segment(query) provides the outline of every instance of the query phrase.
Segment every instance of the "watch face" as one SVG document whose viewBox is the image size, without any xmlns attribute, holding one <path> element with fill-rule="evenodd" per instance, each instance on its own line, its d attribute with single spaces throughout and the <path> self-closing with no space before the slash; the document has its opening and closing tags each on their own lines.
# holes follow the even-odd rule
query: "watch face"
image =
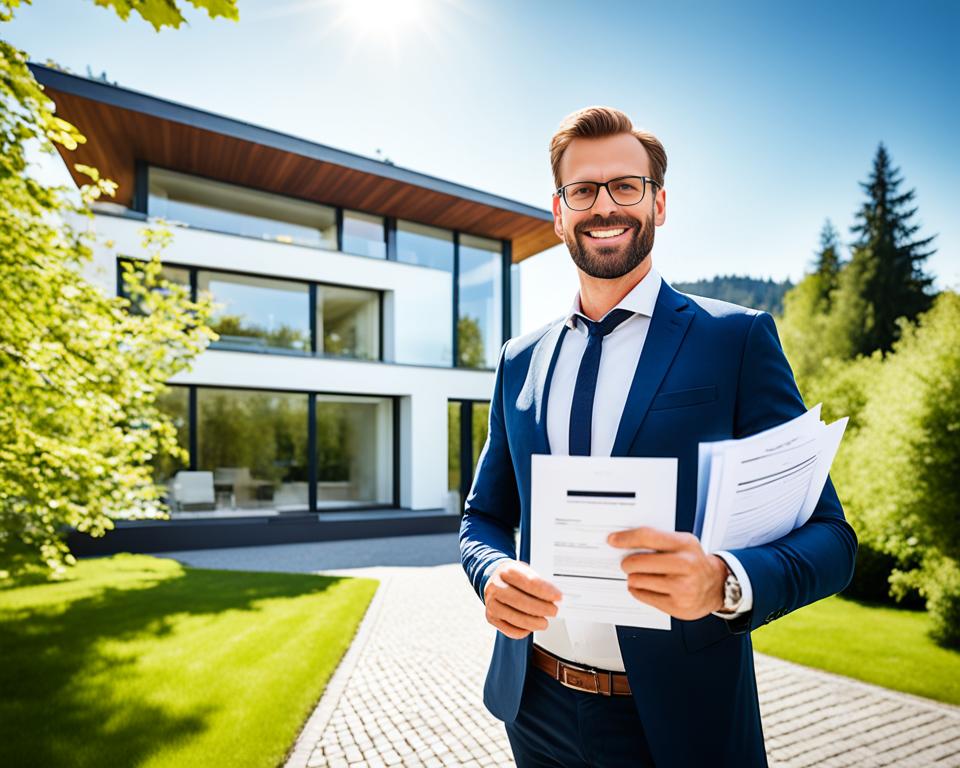
<svg viewBox="0 0 960 768">
<path fill-rule="evenodd" d="M 731 573 L 725 582 L 725 592 L 724 609 L 728 611 L 736 610 L 739 606 L 742 600 L 742 594 L 739 583 L 735 576 Z"/>
</svg>

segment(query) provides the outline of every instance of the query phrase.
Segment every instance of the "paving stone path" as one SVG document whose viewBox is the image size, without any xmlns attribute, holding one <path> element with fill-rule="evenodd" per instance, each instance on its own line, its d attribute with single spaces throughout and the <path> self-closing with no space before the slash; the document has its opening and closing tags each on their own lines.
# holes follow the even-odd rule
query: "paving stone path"
<svg viewBox="0 0 960 768">
<path fill-rule="evenodd" d="M 304 570 L 379 578 L 381 585 L 355 639 L 293 749 L 285 768 L 408 766 L 509 766 L 514 764 L 502 723 L 491 716 L 482 704 L 482 686 L 496 631 L 483 620 L 483 610 L 455 557 L 456 537 L 444 535 L 275 547 L 166 553 L 192 566 L 274 570 Z M 755 658 L 765 739 L 771 768 L 803 768 L 807 766 L 960 767 L 960 709 L 815 670 L 757 653 Z M 364 567 L 342 568 L 345 562 L 365 563 Z M 397 565 L 405 559 L 417 565 Z"/>
</svg>

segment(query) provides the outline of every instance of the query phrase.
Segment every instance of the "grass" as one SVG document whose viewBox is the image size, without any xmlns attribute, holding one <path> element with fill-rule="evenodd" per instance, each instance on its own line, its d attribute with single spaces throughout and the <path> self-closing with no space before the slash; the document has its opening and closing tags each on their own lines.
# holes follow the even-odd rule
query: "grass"
<svg viewBox="0 0 960 768">
<path fill-rule="evenodd" d="M 214 766 L 274 767 L 280 765 L 352 639 L 378 584 L 375 580 L 306 575 L 193 569 L 167 559 L 126 554 L 81 561 L 64 582 L 5 586 L 0 595 L 0 765 L 210 768 Z"/>
<path fill-rule="evenodd" d="M 953 704 L 960 704 L 960 651 L 942 648 L 927 636 L 931 620 L 925 612 L 862 602 L 839 596 L 833 596 L 804 607 L 757 629 L 752 634 L 754 648 L 762 653 L 893 689 Z"/>
</svg>

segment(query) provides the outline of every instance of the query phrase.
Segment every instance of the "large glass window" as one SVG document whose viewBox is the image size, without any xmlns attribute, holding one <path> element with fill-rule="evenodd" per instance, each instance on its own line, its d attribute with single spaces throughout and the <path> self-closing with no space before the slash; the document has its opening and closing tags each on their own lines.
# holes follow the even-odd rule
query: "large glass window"
<svg viewBox="0 0 960 768">
<path fill-rule="evenodd" d="M 498 241 L 461 234 L 459 253 L 460 260 L 459 279 L 459 316 L 457 321 L 458 365 L 473 368 L 495 368 L 500 347 L 503 341 L 502 328 L 503 309 L 502 272 L 502 254 L 501 245 Z"/>
<path fill-rule="evenodd" d="M 419 265 L 452 272 L 454 257 L 453 232 L 447 230 L 398 219 L 397 226 L 397 261 Z"/>
<path fill-rule="evenodd" d="M 385 221 L 383 217 L 354 211 L 343 211 L 343 239 L 342 246 L 343 252 L 382 259 L 386 258 Z"/>
<path fill-rule="evenodd" d="M 155 481 L 167 485 L 167 498 L 174 518 L 200 514 L 216 516 L 265 515 L 308 511 L 311 462 L 315 460 L 317 506 L 318 510 L 392 504 L 394 491 L 393 398 L 382 397 L 316 394 L 316 455 L 309 456 L 308 395 L 289 392 L 196 387 L 197 422 L 189 424 L 189 387 L 171 387 L 159 397 L 160 408 L 173 419 L 181 447 L 188 450 L 191 428 L 196 430 L 197 453 L 191 470 L 188 463 L 170 456 L 156 456 L 152 465 Z"/>
<path fill-rule="evenodd" d="M 448 472 L 446 508 L 449 513 L 461 513 L 473 480 L 477 465 L 487 437 L 489 414 L 489 403 L 481 401 L 456 401 L 448 401 Z M 466 419 L 466 430 L 462 429 Z"/>
<path fill-rule="evenodd" d="M 489 403 L 485 402 L 472 402 L 472 426 L 471 430 L 472 452 L 472 459 L 474 470 L 487 438 L 489 417 Z"/>
<path fill-rule="evenodd" d="M 210 346 L 240 350 L 291 350 L 306 353 L 310 352 L 309 292 L 307 284 L 289 281 L 205 271 L 198 271 L 198 291 L 209 291 L 219 306 L 209 324 L 221 337 Z"/>
<path fill-rule="evenodd" d="M 317 289 L 317 318 L 318 352 L 327 355 L 373 360 L 379 359 L 380 341 L 379 323 L 380 311 L 379 294 L 375 292 L 331 286 L 319 285 Z"/>
<path fill-rule="evenodd" d="M 392 503 L 393 490 L 392 399 L 317 395 L 316 412 L 317 444 L 317 508 Z"/>
<path fill-rule="evenodd" d="M 452 330 L 453 324 L 453 273 L 454 255 L 453 232 L 401 220 L 397 222 L 397 259 L 402 262 L 427 267 L 416 274 L 395 297 L 394 312 L 396 333 L 394 339 L 396 361 L 409 364 L 448 366 L 453 364 Z"/>
<path fill-rule="evenodd" d="M 177 432 L 177 443 L 187 457 L 189 450 L 190 429 L 189 418 L 189 388 L 182 386 L 168 386 L 157 396 L 157 409 L 171 420 Z M 177 473 L 188 469 L 189 465 L 188 459 L 171 455 L 167 453 L 158 453 L 152 461 L 153 478 L 155 483 L 168 485 L 168 493 L 172 492 L 169 485 Z"/>
<path fill-rule="evenodd" d="M 190 479 L 197 490 L 213 491 L 214 508 L 236 514 L 247 512 L 262 514 L 262 510 L 306 510 L 308 506 L 307 394 L 199 388 L 197 394 L 197 471 Z"/>
<path fill-rule="evenodd" d="M 447 511 L 451 513 L 457 513 L 461 511 L 463 502 L 462 494 L 461 443 L 461 415 L 462 405 L 460 401 L 448 401 L 448 481 L 447 485 L 448 491 L 446 505 Z"/>
<path fill-rule="evenodd" d="M 161 217 L 175 224 L 280 242 L 330 249 L 336 249 L 336 208 L 158 168 L 150 168 L 148 176 L 148 214 L 152 217 Z"/>
<path fill-rule="evenodd" d="M 126 271 L 122 265 L 124 261 L 132 265 L 137 273 L 142 277 L 143 273 L 138 261 L 125 259 L 117 262 L 117 267 L 120 278 L 120 295 L 128 299 L 131 303 L 129 310 L 132 314 L 146 314 L 142 298 L 135 298 L 130 295 L 128 288 L 129 283 Z M 186 294 L 189 298 L 190 278 L 189 269 L 162 265 L 160 275 L 162 279 L 174 284 L 182 286 L 187 289 Z M 171 292 L 165 288 L 160 287 L 153 289 L 165 295 Z"/>
</svg>

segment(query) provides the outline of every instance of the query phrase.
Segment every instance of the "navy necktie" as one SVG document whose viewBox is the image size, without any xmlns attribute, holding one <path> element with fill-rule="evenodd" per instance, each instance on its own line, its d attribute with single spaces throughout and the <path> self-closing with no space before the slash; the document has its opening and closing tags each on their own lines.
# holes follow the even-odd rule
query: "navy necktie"
<svg viewBox="0 0 960 768">
<path fill-rule="evenodd" d="M 592 414 L 603 338 L 635 313 L 624 309 L 613 309 L 597 322 L 582 317 L 578 318 L 587 324 L 588 334 L 587 346 L 582 356 L 575 385 L 570 415 L 569 438 L 569 455 L 591 456 Z"/>
</svg>

